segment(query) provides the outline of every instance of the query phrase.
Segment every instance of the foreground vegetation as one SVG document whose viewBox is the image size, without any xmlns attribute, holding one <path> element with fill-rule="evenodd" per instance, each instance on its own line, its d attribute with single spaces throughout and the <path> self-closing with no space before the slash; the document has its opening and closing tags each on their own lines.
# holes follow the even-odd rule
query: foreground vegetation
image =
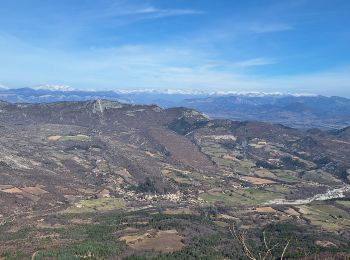
<svg viewBox="0 0 350 260">
<path fill-rule="evenodd" d="M 250 258 L 250 254 L 258 259 L 267 252 L 266 259 L 274 259 L 283 255 L 287 258 L 297 258 L 325 253 L 350 253 L 350 245 L 349 234 L 345 230 L 341 233 L 336 233 L 306 225 L 296 219 L 292 219 L 260 226 L 249 225 L 244 219 L 230 218 L 226 215 L 223 208 L 204 208 L 192 213 L 172 213 L 165 214 L 161 211 L 143 210 L 129 213 L 118 211 L 103 213 L 56 214 L 49 216 L 35 224 L 29 224 L 20 228 L 20 223 L 14 222 L 1 226 L 0 243 L 6 244 L 7 250 L 0 253 L 4 259 L 106 259 L 112 257 L 119 257 L 127 259 L 232 259 L 245 259 Z M 158 239 L 157 232 L 162 231 L 169 231 L 168 240 Z M 154 250 L 159 243 L 168 250 Z M 243 246 L 241 240 L 242 236 L 245 241 Z M 127 235 L 130 239 L 122 239 Z M 174 242 L 170 237 L 174 235 Z M 145 248 L 145 241 L 149 242 Z M 269 214 L 264 214 L 267 218 Z M 249 254 L 245 248 L 249 249 Z M 181 242 L 177 239 L 181 238 Z"/>
</svg>

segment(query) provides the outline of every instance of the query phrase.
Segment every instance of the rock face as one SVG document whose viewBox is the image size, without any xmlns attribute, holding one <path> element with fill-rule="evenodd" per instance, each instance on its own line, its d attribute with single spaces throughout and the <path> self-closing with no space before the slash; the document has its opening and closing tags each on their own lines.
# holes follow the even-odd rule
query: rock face
<svg viewBox="0 0 350 260">
<path fill-rule="evenodd" d="M 305 132 L 279 125 L 254 122 L 238 122 L 227 120 L 211 120 L 203 114 L 187 108 L 163 109 L 157 106 L 134 105 L 97 99 L 93 101 L 79 102 L 66 102 L 42 104 L 12 104 L 0 101 L 0 215 L 25 214 L 35 211 L 55 211 L 64 209 L 83 199 L 100 198 L 106 199 L 121 198 L 131 203 L 152 205 L 159 202 L 174 203 L 199 204 L 205 202 L 204 195 L 209 196 L 219 193 L 226 196 L 233 188 L 238 189 L 250 187 L 261 189 L 270 185 L 295 185 L 292 192 L 286 193 L 284 199 L 304 199 L 324 191 L 335 185 L 344 185 L 348 180 L 348 170 L 350 166 L 350 145 L 346 136 L 341 132 L 337 134 L 317 131 Z M 35 187 L 46 192 L 35 192 L 27 187 Z M 266 203 L 270 198 L 256 203 Z M 322 178 L 315 177 L 318 173 Z"/>
</svg>

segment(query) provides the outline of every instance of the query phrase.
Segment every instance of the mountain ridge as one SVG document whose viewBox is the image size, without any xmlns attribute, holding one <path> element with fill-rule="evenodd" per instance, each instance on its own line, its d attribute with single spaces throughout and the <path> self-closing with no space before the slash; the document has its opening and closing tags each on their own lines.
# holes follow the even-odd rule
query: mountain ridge
<svg viewBox="0 0 350 260">
<path fill-rule="evenodd" d="M 180 106 L 193 108 L 207 114 L 213 118 L 226 118 L 236 120 L 250 120 L 280 123 L 290 126 L 301 128 L 319 128 L 327 130 L 344 128 L 350 124 L 350 99 L 339 97 L 327 97 L 319 95 L 297 95 L 277 93 L 265 94 L 267 93 L 244 93 L 233 95 L 216 95 L 204 92 L 188 92 L 184 93 L 177 91 L 167 92 L 143 90 L 145 91 L 89 91 L 67 90 L 54 90 L 24 88 L 20 89 L 8 89 L 0 90 L 0 100 L 15 103 L 47 103 L 65 101 L 82 101 L 98 99 L 105 99 L 123 102 L 133 104 L 156 104 L 162 108 L 180 107 Z"/>
</svg>

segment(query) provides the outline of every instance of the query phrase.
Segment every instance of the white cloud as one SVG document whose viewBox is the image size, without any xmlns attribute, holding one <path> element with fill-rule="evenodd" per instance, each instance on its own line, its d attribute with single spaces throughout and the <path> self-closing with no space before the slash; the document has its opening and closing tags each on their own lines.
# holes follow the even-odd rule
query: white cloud
<svg viewBox="0 0 350 260">
<path fill-rule="evenodd" d="M 147 5 L 129 5 L 122 3 L 117 3 L 107 8 L 103 9 L 96 13 L 96 10 L 92 10 L 84 15 L 88 18 L 90 16 L 96 18 L 108 18 L 129 17 L 133 17 L 138 19 L 136 20 L 149 19 L 153 19 L 172 16 L 195 15 L 204 14 L 204 12 L 200 10 L 188 9 L 165 9 Z"/>
<path fill-rule="evenodd" d="M 147 7 L 145 8 L 133 10 L 135 11 L 128 14 L 152 14 L 154 18 L 159 17 L 157 18 L 169 16 L 173 16 L 190 15 L 203 14 L 204 12 L 202 11 L 190 9 L 160 9 L 153 7 Z"/>
<path fill-rule="evenodd" d="M 257 23 L 249 26 L 248 27 L 249 30 L 254 33 L 270 33 L 275 32 L 288 31 L 293 29 L 292 25 L 280 23 L 270 24 Z"/>
<path fill-rule="evenodd" d="M 218 70 L 235 70 L 247 68 L 252 67 L 263 66 L 275 64 L 277 63 L 277 60 L 275 59 L 263 57 L 257 57 L 259 58 L 254 58 L 235 62 L 233 61 L 227 62 L 229 61 L 219 60 L 212 60 L 207 63 L 199 66 L 203 69 L 206 69 L 211 70 L 209 69 Z"/>
<path fill-rule="evenodd" d="M 157 45 L 128 45 L 110 48 L 87 50 L 83 52 L 65 51 L 49 51 L 29 46 L 11 38 L 1 37 L 0 46 L 0 52 L 4 66 L 0 71 L 0 80 L 6 83 L 11 87 L 32 86 L 40 83 L 50 85 L 70 85 L 77 89 L 188 89 L 214 91 L 260 91 L 265 92 L 314 93 L 328 95 L 339 95 L 350 96 L 350 67 L 300 75 L 265 76 L 254 74 L 249 70 L 245 70 L 246 67 L 262 66 L 275 63 L 275 59 L 264 57 L 259 57 L 246 60 L 230 60 L 217 57 L 212 53 L 202 49 Z M 13 58 L 13 53 L 17 53 L 17 60 Z"/>
<path fill-rule="evenodd" d="M 248 67 L 261 66 L 275 64 L 278 62 L 274 59 L 266 58 L 252 58 L 254 59 L 250 59 L 238 62 L 235 64 L 239 67 Z"/>
</svg>

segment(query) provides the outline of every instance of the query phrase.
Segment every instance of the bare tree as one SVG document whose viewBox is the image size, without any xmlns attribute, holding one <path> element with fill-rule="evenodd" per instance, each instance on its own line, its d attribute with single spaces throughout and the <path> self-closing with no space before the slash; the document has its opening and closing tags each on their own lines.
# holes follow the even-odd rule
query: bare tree
<svg viewBox="0 0 350 260">
<path fill-rule="evenodd" d="M 270 259 L 268 258 L 273 259 L 273 250 L 280 245 L 277 243 L 273 245 L 269 245 L 268 241 L 267 240 L 265 230 L 263 233 L 263 239 L 264 247 L 265 247 L 264 251 L 258 253 L 258 255 L 254 254 L 250 248 L 249 249 L 249 245 L 247 241 L 247 231 L 245 230 L 238 233 L 233 225 L 230 229 L 230 232 L 233 237 L 237 239 L 243 250 L 245 255 L 251 260 L 263 260 Z M 283 251 L 280 257 L 281 260 L 283 260 L 287 249 L 290 243 L 289 239 L 283 249 Z"/>
</svg>

